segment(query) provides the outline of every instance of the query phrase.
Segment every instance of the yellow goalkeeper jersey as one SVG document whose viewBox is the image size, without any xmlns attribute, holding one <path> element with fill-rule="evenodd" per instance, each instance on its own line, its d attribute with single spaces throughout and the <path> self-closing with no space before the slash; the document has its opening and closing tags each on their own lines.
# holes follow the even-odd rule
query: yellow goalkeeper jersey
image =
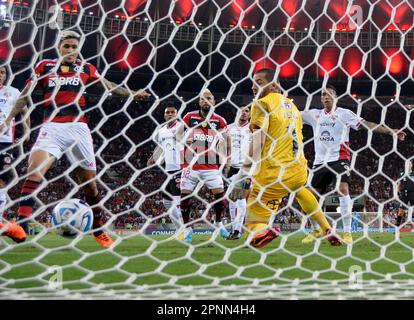
<svg viewBox="0 0 414 320">
<path fill-rule="evenodd" d="M 266 96 L 254 102 L 251 109 L 251 126 L 254 125 L 263 129 L 266 134 L 264 145 L 261 154 L 260 165 L 257 169 L 262 172 L 267 169 L 279 171 L 281 167 L 287 168 L 296 166 L 297 165 L 306 168 L 307 162 L 303 150 L 302 118 L 300 112 L 291 100 L 278 93 L 271 93 Z"/>
</svg>

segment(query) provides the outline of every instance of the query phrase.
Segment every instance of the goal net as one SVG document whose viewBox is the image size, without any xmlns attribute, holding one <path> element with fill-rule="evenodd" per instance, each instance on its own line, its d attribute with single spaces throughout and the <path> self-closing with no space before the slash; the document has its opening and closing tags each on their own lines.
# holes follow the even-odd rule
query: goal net
<svg viewBox="0 0 414 320">
<path fill-rule="evenodd" d="M 8 72 L 5 84 L 23 90 L 38 61 L 59 58 L 59 41 L 62 31 L 71 30 L 81 34 L 79 59 L 96 67 L 100 76 L 116 84 L 116 88 L 84 84 L 79 94 L 85 97 L 85 106 L 77 105 L 87 118 L 92 135 L 97 169 L 96 182 L 102 197 L 99 203 L 105 212 L 104 231 L 115 241 L 110 248 L 101 248 L 90 232 L 73 238 L 60 237 L 53 226 L 53 209 L 62 199 L 83 198 L 85 185 L 76 180 L 78 163 L 69 162 L 65 155 L 55 162 L 34 194 L 35 204 L 26 241 L 18 244 L 6 237 L 0 237 L 0 297 L 31 298 L 60 297 L 70 299 L 96 298 L 187 299 L 209 298 L 216 299 L 261 298 L 280 299 L 385 298 L 412 297 L 414 281 L 412 207 L 401 202 L 404 186 L 410 190 L 408 164 L 412 159 L 412 116 L 408 106 L 412 104 L 414 39 L 412 31 L 414 4 L 412 0 L 356 1 L 285 0 L 276 1 L 225 0 L 124 0 L 120 1 L 74 0 L 2 0 L 0 4 L 0 59 Z M 224 240 L 216 223 L 217 200 L 203 179 L 194 190 L 190 207 L 193 232 L 191 243 L 179 239 L 171 213 L 176 203 L 168 210 L 163 199 L 172 176 L 160 161 L 148 162 L 158 144 L 155 137 L 165 125 L 165 108 L 175 105 L 180 123 L 188 112 L 200 111 L 199 97 L 207 87 L 215 97 L 215 112 L 229 124 L 239 122 L 243 106 L 250 106 L 254 98 L 252 90 L 254 72 L 264 68 L 273 69 L 283 95 L 291 100 L 301 111 L 322 110 L 321 96 L 329 83 L 336 88 L 337 105 L 378 126 L 350 132 L 349 190 L 353 243 L 334 247 L 323 237 L 305 244 L 301 241 L 312 232 L 312 225 L 296 201 L 293 193 L 283 199 L 268 225 L 281 228 L 279 236 L 263 248 L 250 246 L 252 236 L 244 226 L 239 240 Z M 16 155 L 13 165 L 17 175 L 3 187 L 6 203 L 3 216 L 4 227 L 17 219 L 24 183 L 28 176 L 29 156 L 41 129 L 45 102 L 56 103 L 56 92 L 48 97 L 38 88 L 31 92 L 29 107 L 31 126 L 30 141 L 24 141 L 24 116 L 17 115 L 14 133 L 19 140 L 6 150 Z M 340 175 L 324 164 L 335 177 L 318 201 L 330 224 L 341 237 L 345 231 L 341 214 Z M 315 158 L 314 145 L 325 136 L 303 125 L 304 153 L 308 161 L 308 187 L 315 172 L 312 168 Z M 229 233 L 234 227 L 230 213 L 229 182 L 222 162 L 219 177 L 224 180 L 224 205 L 222 222 Z M 144 88 L 152 97 L 134 100 L 132 92 Z M 381 134 L 390 129 L 401 129 L 406 135 L 402 142 L 397 135 Z M 129 91 L 130 95 L 118 94 L 121 87 Z"/>
</svg>

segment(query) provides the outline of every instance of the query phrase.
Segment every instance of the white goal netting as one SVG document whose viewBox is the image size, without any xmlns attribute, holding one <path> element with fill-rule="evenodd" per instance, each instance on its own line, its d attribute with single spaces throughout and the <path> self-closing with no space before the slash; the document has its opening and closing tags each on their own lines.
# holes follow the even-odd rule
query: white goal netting
<svg viewBox="0 0 414 320">
<path fill-rule="evenodd" d="M 408 105 L 412 105 L 414 41 L 412 30 L 414 15 L 414 0 L 370 0 L 340 1 L 303 0 L 256 1 L 250 0 L 178 0 L 174 1 L 146 0 L 99 1 L 95 0 L 17 0 L 0 2 L 0 58 L 8 72 L 6 84 L 22 90 L 39 60 L 57 58 L 59 36 L 63 30 L 73 30 L 82 35 L 79 59 L 95 66 L 101 76 L 130 91 L 144 89 L 151 94 L 150 98 L 142 100 L 119 96 L 116 89 L 110 90 L 87 84 L 80 90 L 86 101 L 84 110 L 92 134 L 97 167 L 96 183 L 103 196 L 100 204 L 105 213 L 105 231 L 115 240 L 111 248 L 101 248 L 91 234 L 69 239 L 56 235 L 52 227 L 52 210 L 63 198 L 83 198 L 82 186 L 76 180 L 76 166 L 63 157 L 52 166 L 36 194 L 36 204 L 29 227 L 28 240 L 17 245 L 5 236 L 0 239 L 0 298 L 133 298 L 152 299 L 311 298 L 389 298 L 412 297 L 414 293 L 414 265 L 412 209 L 401 202 L 399 185 L 409 178 L 408 162 L 412 160 L 413 122 Z M 175 105 L 180 121 L 189 112 L 199 110 L 200 93 L 207 87 L 215 97 L 215 112 L 230 124 L 238 121 L 243 107 L 253 103 L 252 81 L 254 72 L 263 68 L 274 69 L 284 95 L 290 98 L 300 110 L 322 109 L 321 90 L 331 83 L 337 89 L 338 105 L 383 128 L 404 130 L 405 140 L 376 132 L 377 128 L 350 132 L 351 170 L 349 191 L 352 202 L 352 245 L 330 246 L 325 237 L 303 245 L 302 240 L 313 228 L 292 196 L 284 198 L 271 224 L 281 228 L 281 235 L 263 248 L 252 248 L 247 230 L 239 240 L 224 240 L 217 231 L 213 193 L 201 183 L 192 195 L 191 216 L 194 222 L 192 243 L 175 238 L 176 224 L 162 201 L 169 176 L 161 162 L 146 165 L 156 146 L 155 135 L 164 124 L 164 112 L 167 106 Z M 31 140 L 14 143 L 16 177 L 4 187 L 8 197 L 2 221 L 14 222 L 17 217 L 21 188 L 27 176 L 29 156 L 42 124 L 42 109 L 46 99 L 39 88 L 31 92 L 29 111 L 31 122 Z M 319 201 L 330 223 L 341 236 L 343 230 L 337 179 Z M 311 127 L 303 126 L 304 148 L 311 177 L 315 138 Z M 222 221 L 229 232 L 233 228 L 227 192 Z M 15 130 L 16 139 L 23 136 L 23 119 L 18 115 Z"/>
</svg>

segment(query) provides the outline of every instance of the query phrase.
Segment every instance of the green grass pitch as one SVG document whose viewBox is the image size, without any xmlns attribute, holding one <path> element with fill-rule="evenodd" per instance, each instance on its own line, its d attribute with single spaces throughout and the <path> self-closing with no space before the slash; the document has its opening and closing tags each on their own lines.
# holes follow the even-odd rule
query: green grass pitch
<svg viewBox="0 0 414 320">
<path fill-rule="evenodd" d="M 213 241 L 206 235 L 194 236 L 193 247 L 164 236 L 147 236 L 137 235 L 126 238 L 118 238 L 119 243 L 111 250 L 102 249 L 90 235 L 75 241 L 51 234 L 36 238 L 30 237 L 30 242 L 15 246 L 7 238 L 0 246 L 0 292 L 41 292 L 46 287 L 54 273 L 47 267 L 62 266 L 62 288 L 74 291 L 80 290 L 114 290 L 114 292 L 139 288 L 157 288 L 198 287 L 242 285 L 262 287 L 295 283 L 297 287 L 308 284 L 329 284 L 348 281 L 350 267 L 360 266 L 364 281 L 374 280 L 401 281 L 414 280 L 414 262 L 413 258 L 414 234 L 402 233 L 398 236 L 388 233 L 369 233 L 369 238 L 360 234 L 354 234 L 354 246 L 331 247 L 325 239 L 314 245 L 301 245 L 303 233 L 285 234 L 262 249 L 258 250 L 245 245 L 245 240 L 227 241 L 220 239 Z"/>
</svg>

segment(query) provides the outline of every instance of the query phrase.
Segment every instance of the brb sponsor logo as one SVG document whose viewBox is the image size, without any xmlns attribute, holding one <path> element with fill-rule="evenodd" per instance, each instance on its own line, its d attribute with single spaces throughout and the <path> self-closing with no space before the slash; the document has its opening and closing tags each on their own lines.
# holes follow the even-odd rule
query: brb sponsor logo
<svg viewBox="0 0 414 320">
<path fill-rule="evenodd" d="M 320 136 L 320 141 L 325 142 L 330 142 L 334 141 L 334 138 L 330 136 L 330 135 L 329 131 L 323 131 Z"/>
<path fill-rule="evenodd" d="M 57 77 L 50 77 L 49 80 L 49 87 L 53 87 L 67 85 L 77 86 L 80 84 L 81 80 L 79 77 L 59 77 L 55 76 Z"/>
<path fill-rule="evenodd" d="M 212 135 L 207 134 L 207 135 L 203 133 L 195 133 L 193 137 L 194 142 L 195 141 L 199 141 L 203 142 L 207 141 L 208 143 L 212 143 L 214 139 L 214 136 Z"/>
</svg>

